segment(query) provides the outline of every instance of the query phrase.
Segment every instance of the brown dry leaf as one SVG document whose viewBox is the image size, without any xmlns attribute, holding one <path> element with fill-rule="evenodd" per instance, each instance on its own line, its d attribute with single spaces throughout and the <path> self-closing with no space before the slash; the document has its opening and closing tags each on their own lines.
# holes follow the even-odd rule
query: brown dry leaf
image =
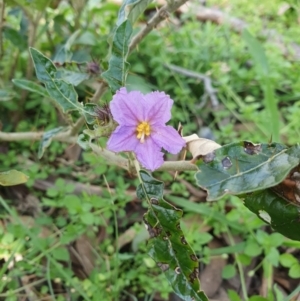
<svg viewBox="0 0 300 301">
<path fill-rule="evenodd" d="M 221 287 L 218 291 L 213 297 L 213 298 L 209 300 L 211 301 L 230 301 L 230 300 L 225 289 Z"/>
<path fill-rule="evenodd" d="M 185 224 L 187 229 L 191 229 L 197 225 L 197 229 L 199 230 L 199 233 L 203 233 L 208 232 L 210 231 L 212 227 L 209 225 L 205 224 L 203 220 L 198 213 L 192 213 L 188 214 L 185 214 L 183 218 L 182 217 L 182 222 Z"/>
<path fill-rule="evenodd" d="M 210 262 L 210 264 L 206 266 L 204 270 L 200 274 L 201 289 L 204 291 L 208 298 L 214 297 L 213 296 L 217 293 L 221 286 L 222 282 L 222 270 L 226 264 L 227 262 L 224 258 L 220 257 L 213 257 Z M 224 246 L 219 243 L 216 239 L 209 243 L 209 248 L 212 249 L 222 247 Z"/>
<path fill-rule="evenodd" d="M 64 157 L 68 160 L 75 162 L 78 160 L 82 151 L 81 147 L 77 144 L 72 144 L 74 145 L 68 146 L 65 150 Z"/>
<path fill-rule="evenodd" d="M 80 263 L 81 263 L 82 267 L 87 275 L 90 275 L 95 266 L 96 257 L 93 251 L 94 250 L 93 245 L 93 240 L 85 234 L 82 234 L 76 241 L 76 248 L 77 252 L 76 256 Z"/>
<path fill-rule="evenodd" d="M 194 159 L 195 159 L 199 156 L 203 156 L 221 147 L 222 146 L 218 144 L 212 140 L 207 139 L 198 137 L 197 133 L 192 135 L 184 137 L 182 137 L 185 141 L 187 150 L 192 154 L 193 158 Z"/>
<path fill-rule="evenodd" d="M 123 233 L 119 236 L 118 243 L 118 247 L 119 249 L 123 247 L 125 245 L 133 241 L 133 240 L 137 234 L 137 231 L 133 228 L 129 228 Z"/>
</svg>

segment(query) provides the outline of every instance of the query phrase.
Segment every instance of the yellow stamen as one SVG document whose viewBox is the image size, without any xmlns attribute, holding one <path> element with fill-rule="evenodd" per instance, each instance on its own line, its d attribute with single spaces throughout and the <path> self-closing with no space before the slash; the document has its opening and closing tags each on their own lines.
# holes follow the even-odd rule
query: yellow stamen
<svg viewBox="0 0 300 301">
<path fill-rule="evenodd" d="M 137 133 L 137 138 L 141 141 L 139 142 L 144 143 L 145 139 L 145 136 L 150 136 L 151 130 L 150 124 L 147 122 L 144 121 L 139 123 L 136 129 Z"/>
</svg>

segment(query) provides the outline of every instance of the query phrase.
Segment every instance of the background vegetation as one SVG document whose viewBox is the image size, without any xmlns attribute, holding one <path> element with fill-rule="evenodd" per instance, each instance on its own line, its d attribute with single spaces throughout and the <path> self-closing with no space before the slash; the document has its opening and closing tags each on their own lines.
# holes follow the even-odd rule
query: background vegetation
<svg viewBox="0 0 300 301">
<path fill-rule="evenodd" d="M 26 184 L 1 189 L 0 260 L 0 300 L 177 300 L 160 270 L 146 252 L 147 233 L 141 220 L 148 206 L 136 198 L 137 179 L 128 172 L 106 164 L 105 160 L 92 152 L 82 150 L 80 146 L 53 141 L 42 158 L 38 159 L 39 144 L 33 139 L 5 139 L 0 134 L 0 171 L 16 168 L 31 177 Z M 181 122 L 185 136 L 194 133 L 224 144 L 237 140 L 249 140 L 255 143 L 273 140 L 290 145 L 299 142 L 300 92 L 299 68 L 300 48 L 300 4 L 295 0 L 250 1 L 241 0 L 222 1 L 208 0 L 205 5 L 192 0 L 169 17 L 150 33 L 128 57 L 130 67 L 126 85 L 129 90 L 139 90 L 145 93 L 155 90 L 166 91 L 175 102 L 171 124 L 175 127 Z M 101 72 L 107 69 L 108 46 L 120 6 L 117 1 L 49 1 L 9 0 L 1 3 L 0 83 L 1 131 L 5 133 L 46 131 L 65 125 L 68 121 L 47 97 L 18 88 L 11 79 L 37 80 L 27 47 L 34 47 L 52 59 L 58 68 L 62 65 L 70 71 L 82 73 L 86 80 L 76 86 L 80 101 L 88 102 L 99 85 Z M 274 232 L 245 207 L 237 197 L 225 197 L 217 202 L 205 202 L 205 192 L 196 187 L 192 172 L 181 172 L 174 181 L 174 173 L 156 172 L 155 177 L 165 182 L 165 198 L 185 211 L 182 227 L 188 241 L 200 259 L 201 287 L 212 300 L 299 300 L 300 244 Z M 134 27 L 134 32 L 138 31 L 156 11 L 161 3 L 153 2 Z M 101 103 L 110 102 L 112 95 L 109 91 L 101 97 Z M 241 33 L 246 26 L 253 36 Z M 101 138 L 98 145 L 105 145 L 105 138 Z"/>
</svg>

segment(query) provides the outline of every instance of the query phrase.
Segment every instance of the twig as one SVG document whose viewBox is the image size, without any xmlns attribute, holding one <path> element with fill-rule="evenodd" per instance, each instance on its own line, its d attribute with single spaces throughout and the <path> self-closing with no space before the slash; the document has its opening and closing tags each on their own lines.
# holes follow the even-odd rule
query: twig
<svg viewBox="0 0 300 301">
<path fill-rule="evenodd" d="M 207 75 L 202 74 L 180 67 L 174 65 L 164 64 L 165 66 L 171 70 L 181 74 L 185 75 L 189 77 L 195 78 L 200 80 L 203 81 L 205 90 L 208 95 L 210 96 L 211 102 L 213 107 L 217 107 L 219 106 L 219 102 L 216 95 L 217 90 L 213 88 L 210 77 L 206 76 Z"/>
<path fill-rule="evenodd" d="M 3 34 L 4 20 L 5 4 L 3 1 L 4 0 L 0 0 L 0 61 L 2 58 L 4 53 L 3 46 L 3 40 L 2 38 Z"/>
<path fill-rule="evenodd" d="M 94 143 L 90 143 L 89 145 L 93 151 L 95 153 L 105 159 L 107 164 L 112 165 L 116 165 L 126 170 L 130 168 L 128 160 L 125 158 L 112 152 L 100 147 Z M 33 132 L 11 133 L 0 132 L 0 141 L 36 141 L 40 140 L 45 132 Z M 188 161 L 166 161 L 157 171 L 186 171 L 191 170 L 197 171 L 198 169 L 196 165 Z M 77 143 L 77 137 L 70 135 L 72 129 L 67 130 L 67 131 L 59 133 L 51 138 L 55 141 L 58 141 L 73 144 Z"/>
<path fill-rule="evenodd" d="M 183 160 L 181 161 L 166 161 L 161 167 L 156 170 L 159 171 L 197 171 L 198 169 L 198 167 L 194 164 L 188 161 L 183 161 Z"/>
<path fill-rule="evenodd" d="M 168 17 L 170 13 L 174 12 L 176 10 L 181 6 L 189 0 L 172 0 L 174 1 L 169 1 L 169 3 L 160 8 L 154 16 L 147 22 L 146 26 L 142 29 L 133 37 L 129 46 L 129 53 L 132 52 L 135 48 L 148 33 L 154 28 L 162 21 Z"/>
<path fill-rule="evenodd" d="M 105 92 L 107 88 L 107 84 L 105 82 L 101 82 L 98 86 L 93 96 L 90 100 L 91 103 L 96 103 L 99 99 Z"/>
<path fill-rule="evenodd" d="M 92 148 L 93 152 L 97 154 L 106 160 L 106 163 L 112 165 L 116 165 L 127 170 L 131 169 L 130 168 L 128 159 L 125 158 L 112 152 L 102 148 L 95 144 L 91 143 L 90 144 L 91 149 Z M 159 171 L 197 171 L 198 169 L 196 165 L 188 161 L 166 161 L 161 167 L 156 170 Z"/>
<path fill-rule="evenodd" d="M 31 141 L 37 141 L 41 139 L 44 133 L 45 132 L 31 132 L 11 133 L 0 132 L 0 141 L 26 141 L 24 140 Z M 70 129 L 67 131 L 59 133 L 51 138 L 54 140 L 67 143 L 73 144 L 77 142 L 77 137 L 71 136 L 70 135 Z"/>
</svg>

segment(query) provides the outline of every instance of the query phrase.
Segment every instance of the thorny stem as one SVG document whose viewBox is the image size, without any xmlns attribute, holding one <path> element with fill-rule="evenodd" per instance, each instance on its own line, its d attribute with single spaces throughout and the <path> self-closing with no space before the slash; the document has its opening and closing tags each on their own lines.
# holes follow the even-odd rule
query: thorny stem
<svg viewBox="0 0 300 301">
<path fill-rule="evenodd" d="M 173 0 L 175 1 L 171 1 L 167 4 L 160 8 L 154 16 L 147 22 L 146 26 L 142 29 L 133 37 L 129 46 L 129 53 L 131 53 L 135 48 L 147 34 L 157 26 L 158 24 L 169 16 L 169 14 L 173 12 L 189 0 Z"/>
</svg>

